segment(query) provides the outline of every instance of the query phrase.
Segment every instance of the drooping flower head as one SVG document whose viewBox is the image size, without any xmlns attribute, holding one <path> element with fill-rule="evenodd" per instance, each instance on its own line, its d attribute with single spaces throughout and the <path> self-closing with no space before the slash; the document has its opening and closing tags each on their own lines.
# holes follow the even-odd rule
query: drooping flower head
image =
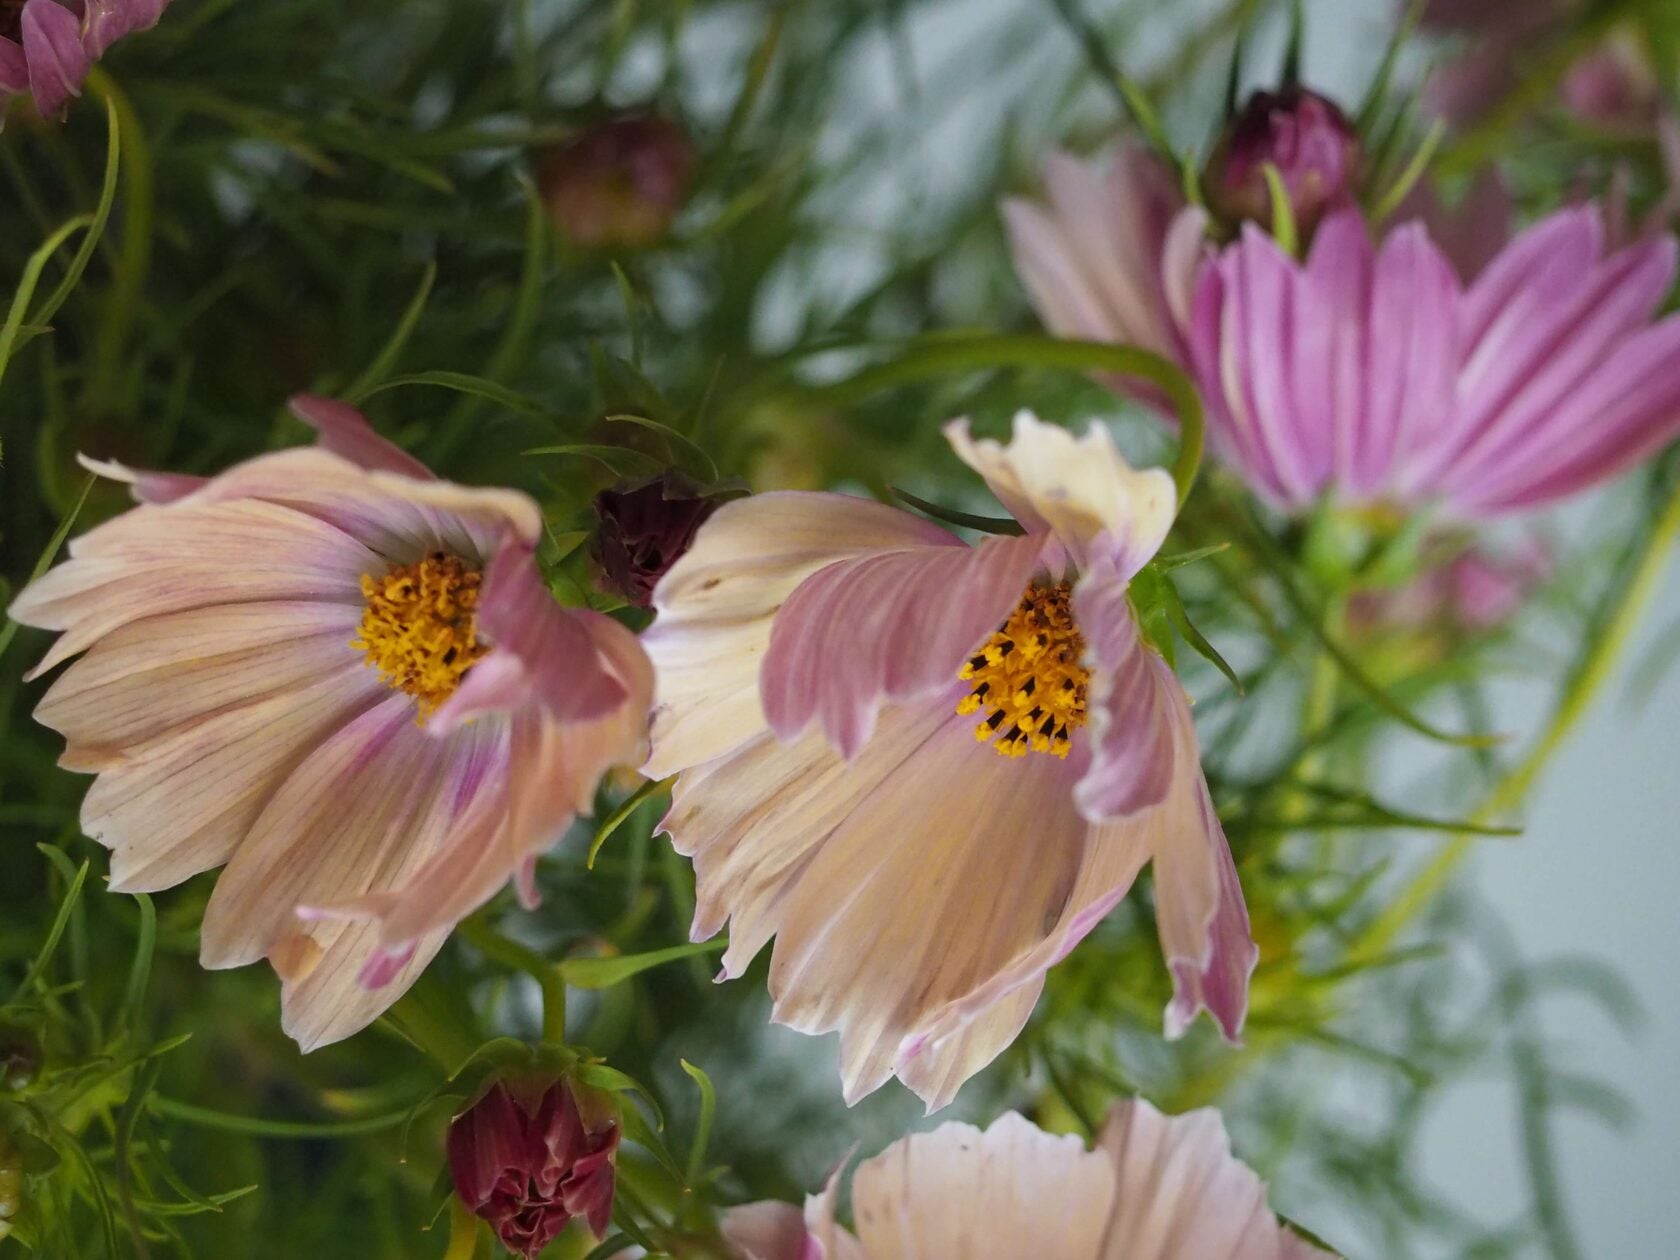
<svg viewBox="0 0 1680 1260">
<path fill-rule="evenodd" d="M 661 240 L 686 202 L 697 164 L 694 146 L 679 124 L 656 113 L 633 113 L 610 118 L 589 127 L 545 156 L 538 171 L 538 188 L 552 219 L 572 244 L 583 249 L 644 248 Z"/>
<path fill-rule="evenodd" d="M 982 476 L 1024 531 L 970 546 L 930 521 L 872 501 L 815 491 L 762 494 L 722 506 L 654 593 L 658 619 L 643 639 L 660 673 L 649 776 L 681 772 L 663 828 L 697 867 L 696 940 L 732 923 L 722 974 L 736 977 L 774 935 L 770 982 L 776 1020 L 811 1034 L 839 1029 L 845 1097 L 854 1101 L 896 1074 L 935 1107 L 1012 1040 L 1028 1017 L 1048 971 L 1122 898 L 1144 864 L 1154 861 L 1156 916 L 1176 991 L 1165 1020 L 1174 1036 L 1205 1006 L 1233 1039 L 1242 1024 L 1254 951 L 1235 869 L 1202 775 L 1187 697 L 1166 662 L 1142 639 L 1127 584 L 1159 547 L 1175 514 L 1175 485 L 1163 470 L 1133 471 L 1101 428 L 1079 439 L 1023 413 L 1008 444 L 973 439 L 962 422 L 946 428 L 956 453 Z"/>
<path fill-rule="evenodd" d="M 1327 212 L 1351 204 L 1358 184 L 1361 146 L 1354 126 L 1338 106 L 1328 98 L 1296 85 L 1273 92 L 1256 92 L 1230 123 L 1206 170 L 1205 192 L 1215 210 L 1230 223 L 1254 220 L 1272 229 L 1272 194 L 1267 177 L 1267 166 L 1276 170 L 1296 224 L 1308 236 Z"/>
<path fill-rule="evenodd" d="M 739 1260 L 927 1260 L 932 1257 L 992 1257 L 1008 1260 L 1329 1260 L 1329 1255 L 1279 1223 L 1267 1206 L 1264 1184 L 1233 1155 L 1219 1114 L 1209 1109 L 1168 1118 L 1142 1099 L 1116 1105 L 1092 1151 L 1076 1137 L 1049 1135 L 1013 1112 L 982 1130 L 957 1122 L 902 1139 L 857 1168 L 852 1179 L 853 1231 L 836 1223 L 840 1173 L 803 1208 L 769 1201 L 747 1205 L 725 1214 L 723 1235 Z"/>
<path fill-rule="evenodd" d="M 451 1123 L 447 1141 L 449 1165 L 455 1192 L 471 1211 L 490 1223 L 503 1245 L 513 1254 L 532 1260 L 575 1218 L 582 1218 L 598 1239 L 610 1224 L 615 1185 L 615 1160 L 621 1126 L 597 1095 L 563 1077 L 546 1081 L 497 1080 Z"/>
<path fill-rule="evenodd" d="M 603 585 L 636 607 L 649 608 L 656 584 L 690 546 L 697 531 L 721 502 L 682 474 L 668 471 L 631 484 L 599 493 L 592 504 L 599 523 L 592 544 L 592 554 L 601 568 Z"/>
<path fill-rule="evenodd" d="M 61 765 L 98 775 L 82 806 L 83 831 L 111 849 L 111 888 L 150 892 L 224 865 L 202 923 L 201 962 L 212 969 L 269 959 L 282 979 L 284 1027 L 306 1050 L 351 1034 L 375 1018 L 414 981 L 456 922 L 513 878 L 532 903 L 534 862 L 591 803 L 606 769 L 641 759 L 652 671 L 631 632 L 595 612 L 562 609 L 551 600 L 533 558 L 542 525 L 537 505 L 520 493 L 447 484 L 376 435 L 359 414 L 332 400 L 303 398 L 293 408 L 321 432 L 320 446 L 260 456 L 207 479 L 94 467 L 131 483 L 142 504 L 71 543 L 71 558 L 22 591 L 9 611 L 16 621 L 62 632 L 32 677 L 80 654 L 48 691 L 35 716 L 68 738 Z"/>
<path fill-rule="evenodd" d="M 170 0 L 0 0 L 0 109 L 14 96 L 28 92 L 43 118 L 62 115 L 72 97 L 78 96 L 84 78 L 110 45 L 126 35 L 156 25 Z"/>
</svg>

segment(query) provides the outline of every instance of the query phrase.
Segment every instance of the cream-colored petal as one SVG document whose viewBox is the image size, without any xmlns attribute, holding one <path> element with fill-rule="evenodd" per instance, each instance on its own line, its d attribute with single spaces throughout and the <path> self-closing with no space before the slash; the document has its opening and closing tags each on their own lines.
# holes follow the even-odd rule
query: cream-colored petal
<svg viewBox="0 0 1680 1260">
<path fill-rule="evenodd" d="M 446 930 L 431 934 L 414 943 L 412 953 L 387 983 L 372 989 L 361 982 L 361 970 L 379 953 L 376 926 L 364 923 L 315 923 L 278 944 L 272 961 L 282 980 L 282 1028 L 306 1053 L 356 1034 L 377 1019 L 411 987 L 447 939 Z"/>
<path fill-rule="evenodd" d="M 294 692 L 327 675 L 339 673 L 360 655 L 349 645 L 356 632 L 360 611 L 348 604 L 273 602 L 245 605 L 217 606 L 148 618 L 111 632 L 57 679 L 35 711 L 34 718 L 67 738 L 73 759 L 100 754 L 113 758 L 188 724 L 280 694 Z"/>
<path fill-rule="evenodd" d="M 849 1103 L 878 1087 L 893 1073 L 906 1040 L 916 1037 L 935 1013 L 994 981 L 1021 954 L 1039 944 L 1064 912 L 1084 859 L 1087 828 L 1071 801 L 1072 766 L 1042 754 L 1011 761 L 972 737 L 973 719 L 960 717 L 943 726 L 850 812 L 800 868 L 776 903 L 777 938 L 769 976 L 776 1020 L 812 1034 L 840 1028 L 842 1081 Z"/>
<path fill-rule="evenodd" d="M 1094 422 L 1082 438 L 1024 412 L 1017 414 L 1009 443 L 971 437 L 966 420 L 948 423 L 944 432 L 959 457 L 983 477 L 997 498 L 1030 531 L 1051 530 L 1079 568 L 1088 568 L 1096 550 L 1112 555 L 1124 578 L 1129 578 L 1157 552 L 1176 514 L 1176 490 L 1171 475 L 1160 469 L 1135 470 L 1125 461 L 1107 430 Z"/>
<path fill-rule="evenodd" d="M 287 774 L 317 743 L 389 692 L 356 663 L 302 688 L 207 717 L 131 749 L 89 787 L 81 812 L 83 832 L 112 850 L 111 885 L 117 891 L 155 891 L 226 862 Z"/>
<path fill-rule="evenodd" d="M 658 672 L 658 692 L 652 732 L 653 752 L 644 772 L 656 779 L 704 763 L 738 747 L 766 728 L 758 690 L 759 669 L 769 643 L 772 619 L 784 600 L 808 577 L 835 561 L 874 552 L 948 543 L 951 535 L 919 517 L 873 501 L 829 493 L 780 492 L 756 495 L 723 505 L 701 528 L 692 547 L 661 581 L 653 596 L 658 619 L 642 638 Z"/>
<path fill-rule="evenodd" d="M 1327 1255 L 1282 1228 L 1266 1204 L 1263 1182 L 1233 1155 L 1220 1115 L 1209 1108 L 1175 1117 L 1164 1116 L 1144 1099 L 1121 1102 L 1111 1112 L 1098 1145 L 1112 1159 L 1117 1187 L 1110 1221 L 1093 1260 L 1306 1260 Z"/>
<path fill-rule="evenodd" d="M 962 1085 L 1012 1044 L 1025 1026 L 1043 989 L 1044 977 L 1042 973 L 1011 990 L 960 1025 L 956 1032 L 938 1039 L 925 1032 L 914 1037 L 900 1049 L 896 1072 L 899 1079 L 925 1102 L 929 1114 L 952 1103 Z"/>
<path fill-rule="evenodd" d="M 739 1260 L 807 1260 L 808 1234 L 802 1209 L 793 1204 L 771 1201 L 762 1201 L 731 1208 L 723 1213 L 720 1225 L 723 1238 Z"/>
<path fill-rule="evenodd" d="M 1018 1115 L 1009 1112 L 983 1132 L 968 1124 L 948 1123 L 931 1132 L 911 1135 L 859 1166 L 853 1178 L 853 1210 L 856 1232 L 870 1260 L 931 1260 L 936 1257 L 997 1257 L 1001 1260 L 1095 1260 L 1114 1196 L 1113 1166 L 1101 1151 L 1087 1151 L 1078 1137 L 1048 1135 Z M 1175 1255 L 1175 1260 L 1213 1260 L 1189 1249 Z"/>
<path fill-rule="evenodd" d="M 423 864 L 441 844 L 456 816 L 461 779 L 468 776 L 484 777 L 497 762 L 506 724 L 479 724 L 444 740 L 431 740 L 417 723 L 408 697 L 387 691 L 385 700 L 330 736 L 289 776 L 260 815 L 221 876 L 204 914 L 200 961 L 210 969 L 246 965 L 267 955 L 296 928 L 297 907 L 343 900 L 390 886 L 391 881 Z"/>
<path fill-rule="evenodd" d="M 197 504 L 190 499 L 167 507 L 139 506 L 71 543 L 71 559 L 29 585 L 15 600 L 9 614 L 25 624 L 64 631 L 45 659 L 29 673 L 32 678 L 123 626 L 146 618 L 199 608 L 272 601 L 360 604 L 359 575 L 380 565 L 368 548 L 332 525 L 291 509 L 256 501 Z"/>
</svg>

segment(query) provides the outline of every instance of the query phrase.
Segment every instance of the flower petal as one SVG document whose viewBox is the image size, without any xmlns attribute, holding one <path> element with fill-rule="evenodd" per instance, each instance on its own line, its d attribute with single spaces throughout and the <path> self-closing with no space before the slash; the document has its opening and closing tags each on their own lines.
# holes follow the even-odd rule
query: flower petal
<svg viewBox="0 0 1680 1260">
<path fill-rule="evenodd" d="M 270 960 L 282 981 L 282 1029 L 306 1053 L 357 1034 L 388 1010 L 420 976 L 448 937 L 441 931 L 413 943 L 400 963 L 377 987 L 370 987 L 362 980 L 365 967 L 380 954 L 375 925 L 358 923 L 313 924 L 308 932 L 286 938 L 271 951 Z"/>
<path fill-rule="evenodd" d="M 1091 545 L 1101 536 L 1127 579 L 1156 554 L 1176 514 L 1176 490 L 1171 476 L 1161 469 L 1134 470 L 1121 455 L 1107 430 L 1094 423 L 1080 439 L 1023 411 L 1016 416 L 1010 442 L 1006 445 L 991 439 L 972 439 L 966 421 L 954 421 L 943 430 L 959 457 L 983 477 L 999 500 L 1031 534 L 1052 531 L 1075 564 L 1084 569 L 1091 560 Z"/>
<path fill-rule="evenodd" d="M 1074 593 L 1075 614 L 1087 644 L 1087 663 L 1091 671 L 1089 737 L 1092 750 L 1089 768 L 1076 789 L 1076 799 L 1085 817 L 1094 822 L 1124 818 L 1159 804 L 1166 797 L 1174 775 L 1173 692 L 1182 690 L 1169 665 L 1145 645 L 1126 593 L 1126 582 L 1110 557 L 1103 555 L 1081 579 Z"/>
<path fill-rule="evenodd" d="M 659 617 L 642 639 L 658 673 L 658 700 L 653 722 L 653 756 L 643 771 L 654 779 L 703 763 L 742 745 L 767 728 L 758 688 L 760 668 L 770 643 L 774 615 L 795 589 L 811 575 L 837 561 L 878 552 L 944 545 L 952 536 L 923 519 L 882 504 L 839 494 L 784 492 L 757 495 L 723 505 L 700 530 L 687 554 L 661 580 L 653 598 Z"/>
<path fill-rule="evenodd" d="M 843 756 L 851 760 L 870 736 L 881 700 L 904 701 L 948 688 L 967 658 L 1002 623 L 1021 596 L 1044 551 L 1044 537 L 992 537 L 971 548 L 953 538 L 945 545 L 876 553 L 834 563 L 804 580 L 775 615 L 769 648 L 761 670 L 760 687 L 765 714 L 779 739 L 792 740 L 815 718 Z"/>
<path fill-rule="evenodd" d="M 1168 1038 L 1180 1037 L 1200 1010 L 1208 1009 L 1229 1041 L 1237 1040 L 1246 1015 L 1249 979 L 1258 958 L 1239 881 L 1230 850 L 1200 768 L 1193 720 L 1181 688 L 1169 692 L 1177 749 L 1173 786 L 1158 814 L 1153 863 L 1157 922 L 1164 953 L 1174 977 L 1175 993 L 1164 1020 Z"/>
<path fill-rule="evenodd" d="M 338 399 L 301 393 L 288 400 L 288 407 L 295 417 L 317 430 L 320 448 L 342 457 L 364 469 L 390 472 L 425 481 L 436 480 L 435 475 L 420 461 L 378 434 L 360 411 Z"/>
<path fill-rule="evenodd" d="M 20 26 L 22 47 L 28 66 L 31 92 L 38 112 L 48 118 L 62 115 L 71 97 L 79 96 L 82 83 L 93 63 L 94 57 L 84 45 L 81 18 L 69 8 L 55 0 L 29 0 L 22 12 Z"/>
<path fill-rule="evenodd" d="M 1307 1260 L 1329 1256 L 1282 1228 L 1266 1204 L 1264 1186 L 1256 1174 L 1233 1156 L 1220 1115 L 1210 1108 L 1168 1118 L 1142 1098 L 1116 1104 L 1099 1139 L 1098 1151 L 1111 1157 L 1116 1188 L 1111 1221 L 1093 1260 Z"/>
<path fill-rule="evenodd" d="M 171 0 L 85 0 L 85 42 L 91 56 L 98 58 L 117 40 L 128 34 L 155 26 Z"/>
<path fill-rule="evenodd" d="M 930 1257 L 1032 1257 L 1036 1260 L 1091 1260 L 1097 1253 L 1116 1193 L 1112 1164 L 1102 1151 L 1087 1151 L 1077 1136 L 1050 1136 L 1015 1113 L 1007 1113 L 983 1132 L 968 1124 L 948 1123 L 929 1133 L 912 1134 L 858 1167 L 853 1179 L 853 1210 L 857 1234 L 870 1260 L 926 1260 Z M 1185 1251 L 1176 1255 L 1203 1260 L 1203 1252 Z"/>
</svg>

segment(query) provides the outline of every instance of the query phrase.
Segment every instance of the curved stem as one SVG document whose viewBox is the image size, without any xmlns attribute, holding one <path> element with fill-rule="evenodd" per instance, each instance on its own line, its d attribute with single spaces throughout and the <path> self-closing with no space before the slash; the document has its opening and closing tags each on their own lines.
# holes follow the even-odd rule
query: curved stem
<svg viewBox="0 0 1680 1260">
<path fill-rule="evenodd" d="M 95 370 L 91 391 L 95 406 L 111 403 L 110 396 L 123 376 L 118 363 L 133 325 L 150 264 L 154 221 L 154 181 L 150 151 L 140 120 L 130 100 L 107 73 L 97 66 L 91 70 L 86 82 L 91 94 L 107 103 L 119 123 L 125 152 L 121 168 L 123 200 L 119 258 L 110 295 L 104 307 L 95 345 Z"/>
<path fill-rule="evenodd" d="M 538 984 L 542 997 L 542 1039 L 546 1043 L 560 1046 L 565 1042 L 566 985 L 559 967 L 526 946 L 499 933 L 481 921 L 469 918 L 458 927 L 462 937 L 494 961 L 526 973 Z"/>
</svg>

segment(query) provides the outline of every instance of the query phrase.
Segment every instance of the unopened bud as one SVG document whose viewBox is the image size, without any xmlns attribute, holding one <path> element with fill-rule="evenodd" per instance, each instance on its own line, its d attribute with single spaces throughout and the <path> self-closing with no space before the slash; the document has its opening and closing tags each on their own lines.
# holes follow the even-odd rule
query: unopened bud
<svg viewBox="0 0 1680 1260">
<path fill-rule="evenodd" d="M 513 1254 L 532 1260 L 575 1218 L 582 1218 L 598 1239 L 610 1224 L 615 1184 L 615 1157 L 621 1131 L 615 1114 L 591 1091 L 580 1091 L 563 1077 L 544 1086 L 499 1080 L 452 1122 L 447 1141 L 451 1174 L 457 1194 L 465 1205 L 492 1226 L 503 1245 Z"/>
<path fill-rule="evenodd" d="M 704 494 L 699 486 L 680 473 L 668 472 L 596 495 L 593 506 L 600 523 L 592 544 L 592 554 L 600 567 L 602 585 L 637 607 L 650 608 L 655 585 L 689 548 L 701 526 L 720 505 L 717 496 Z"/>
<path fill-rule="evenodd" d="M 584 249 L 640 249 L 661 241 L 687 199 L 696 164 L 695 150 L 683 130 L 671 121 L 654 114 L 632 114 L 594 125 L 551 151 L 538 167 L 539 192 L 553 220 L 572 244 Z"/>
<path fill-rule="evenodd" d="M 1273 228 L 1273 194 L 1265 173 L 1268 166 L 1276 168 L 1300 233 L 1307 236 L 1327 212 L 1353 201 L 1362 151 L 1355 129 L 1339 107 L 1329 99 L 1299 87 L 1287 87 L 1275 93 L 1257 92 L 1231 121 L 1209 164 L 1205 182 L 1210 206 L 1231 224 L 1249 219 Z"/>
<path fill-rule="evenodd" d="M 29 1087 L 36 1080 L 44 1061 L 44 1052 L 39 1038 L 27 1028 L 10 1025 L 0 1025 L 0 1093 L 18 1093 Z"/>
</svg>

